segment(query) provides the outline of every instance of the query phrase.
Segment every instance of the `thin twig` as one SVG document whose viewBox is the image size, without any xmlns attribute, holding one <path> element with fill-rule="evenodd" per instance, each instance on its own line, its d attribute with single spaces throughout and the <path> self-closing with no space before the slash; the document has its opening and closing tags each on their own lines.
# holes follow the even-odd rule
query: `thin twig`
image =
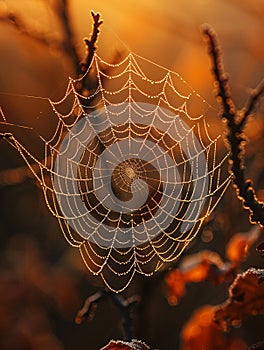
<svg viewBox="0 0 264 350">
<path fill-rule="evenodd" d="M 245 180 L 245 174 L 244 157 L 243 159 L 245 139 L 243 135 L 243 128 L 249 116 L 255 107 L 257 102 L 264 90 L 264 85 L 262 81 L 255 90 L 242 112 L 242 118 L 241 116 L 241 112 L 237 111 L 231 97 L 227 75 L 224 70 L 221 51 L 217 37 L 212 28 L 207 25 L 203 27 L 203 32 L 207 39 L 209 53 L 212 59 L 213 65 L 212 69 L 215 77 L 216 82 L 217 98 L 222 107 L 221 118 L 225 121 L 227 121 L 227 141 L 228 141 L 231 153 L 230 158 L 230 170 L 233 175 L 233 180 L 237 193 L 238 198 L 243 202 L 243 208 L 250 210 L 250 223 L 259 223 L 262 227 L 264 224 L 264 210 L 263 203 L 258 200 L 256 196 L 255 191 L 252 185 L 252 180 Z"/>
<path fill-rule="evenodd" d="M 92 10 L 91 14 L 93 18 L 93 30 L 92 34 L 90 38 L 84 38 L 84 42 L 86 45 L 87 50 L 86 52 L 86 56 L 82 64 L 82 69 L 83 73 L 87 71 L 87 70 L 90 66 L 96 49 L 96 44 L 100 30 L 99 29 L 100 25 L 104 22 L 100 19 L 100 15 L 99 13 L 95 14 Z"/>
<path fill-rule="evenodd" d="M 241 117 L 241 121 L 240 119 L 239 124 L 240 128 L 243 128 L 245 123 L 247 122 L 249 116 L 253 113 L 256 106 L 259 101 L 259 99 L 262 95 L 264 92 L 264 78 L 252 92 L 250 97 L 247 102 L 245 106 L 241 111 L 242 116 Z"/>
<path fill-rule="evenodd" d="M 78 74 L 84 74 L 84 69 L 87 70 L 91 65 L 96 48 L 96 44 L 98 37 L 99 32 L 99 28 L 102 23 L 102 20 L 100 20 L 100 13 L 95 14 L 93 11 L 91 12 L 93 19 L 93 30 L 90 39 L 86 38 L 84 40 L 87 48 L 86 55 L 83 61 L 82 65 L 80 65 L 79 58 L 77 60 L 77 54 L 73 45 L 74 44 L 69 44 L 69 50 L 72 52 L 75 65 L 78 61 Z M 16 185 L 22 183 L 28 179 L 32 177 L 27 165 L 19 168 L 13 169 L 3 170 L 0 174 L 0 186 L 12 185 Z M 67 33 L 70 42 L 72 36 L 70 27 L 68 22 L 67 5 L 67 0 L 63 0 L 60 9 L 64 24 L 64 29 Z M 13 134 L 5 133 L 0 133 L 0 140 L 10 138 Z M 83 81 L 80 82 L 82 83 L 78 85 L 78 91 L 81 92 L 84 87 L 83 85 Z M 40 172 L 38 164 L 31 165 L 36 168 L 36 173 Z M 15 173 L 20 174 L 20 176 L 15 177 L 11 175 Z M 42 165 L 48 159 L 41 161 Z M 2 109 L 1 110 L 1 114 L 4 115 Z M 9 123 L 3 123 L 7 125 Z"/>
<path fill-rule="evenodd" d="M 78 312 L 75 319 L 75 322 L 78 324 L 82 323 L 85 319 L 93 320 L 95 312 L 98 303 L 106 294 L 107 296 L 107 292 L 103 291 L 99 291 L 94 294 L 90 296 L 86 299 L 84 304 L 83 306 Z"/>
<path fill-rule="evenodd" d="M 140 298 L 137 296 L 133 296 L 127 299 L 123 298 L 121 295 L 112 293 L 111 295 L 113 300 L 115 304 L 118 308 L 121 318 L 122 322 L 124 336 L 124 340 L 127 341 L 131 341 L 133 337 L 133 325 L 132 308 L 135 304 L 139 302 Z"/>
<path fill-rule="evenodd" d="M 133 326 L 132 308 L 135 304 L 139 302 L 139 296 L 133 296 L 129 298 L 125 299 L 120 295 L 114 293 L 114 292 L 107 290 L 101 290 L 90 296 L 86 299 L 84 304 L 82 308 L 78 312 L 75 321 L 78 324 L 82 323 L 85 319 L 91 320 L 94 318 L 95 312 L 99 301 L 106 297 L 111 297 L 118 310 L 121 317 L 123 329 L 123 339 L 126 341 L 131 341 L 133 337 L 133 329 L 132 324 Z"/>
</svg>

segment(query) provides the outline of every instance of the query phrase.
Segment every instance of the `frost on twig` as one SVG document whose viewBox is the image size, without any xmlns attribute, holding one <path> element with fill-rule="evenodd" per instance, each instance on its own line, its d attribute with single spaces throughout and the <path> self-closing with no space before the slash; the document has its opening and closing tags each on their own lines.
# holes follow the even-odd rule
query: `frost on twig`
<svg viewBox="0 0 264 350">
<path fill-rule="evenodd" d="M 208 49 L 213 65 L 212 69 L 215 79 L 217 98 L 222 107 L 221 116 L 222 120 L 226 121 L 227 125 L 227 140 L 231 151 L 230 160 L 230 171 L 232 172 L 234 184 L 237 191 L 237 195 L 240 200 L 242 200 L 244 208 L 250 210 L 250 223 L 259 223 L 262 227 L 264 224 L 264 209 L 263 204 L 257 197 L 251 180 L 245 178 L 245 169 L 243 156 L 244 152 L 245 139 L 243 129 L 249 117 L 254 110 L 260 97 L 264 91 L 264 80 L 262 80 L 253 92 L 245 106 L 241 111 L 237 110 L 231 97 L 228 79 L 224 69 L 221 51 L 217 37 L 215 33 L 209 25 L 203 25 L 203 32 L 207 41 Z"/>
<path fill-rule="evenodd" d="M 133 339 L 131 342 L 126 342 L 118 340 L 116 341 L 112 340 L 104 347 L 100 350 L 150 350 L 149 346 L 148 346 L 144 343 L 142 341 L 136 340 Z"/>
<path fill-rule="evenodd" d="M 96 48 L 96 44 L 100 30 L 99 29 L 100 25 L 104 22 L 100 19 L 100 15 L 99 13 L 95 14 L 92 10 L 91 14 L 93 18 L 93 31 L 90 38 L 84 38 L 84 42 L 86 46 L 87 51 L 86 52 L 86 56 L 81 66 L 82 71 L 84 72 L 90 67 Z"/>
<path fill-rule="evenodd" d="M 96 45 L 98 38 L 99 32 L 100 32 L 99 28 L 103 22 L 100 18 L 100 14 L 98 13 L 95 14 L 92 10 L 91 14 L 93 18 L 93 29 L 90 38 L 84 38 L 83 40 L 85 44 L 86 50 L 85 56 L 78 66 L 79 67 L 78 72 L 78 77 L 80 78 L 85 77 L 82 79 L 78 79 L 78 83 L 76 84 L 76 88 L 78 92 L 85 95 L 88 92 L 84 90 L 92 90 L 94 86 L 90 86 L 94 84 L 93 83 L 92 79 L 86 79 L 85 75 L 89 70 L 92 64 L 95 51 L 96 51 Z"/>
</svg>

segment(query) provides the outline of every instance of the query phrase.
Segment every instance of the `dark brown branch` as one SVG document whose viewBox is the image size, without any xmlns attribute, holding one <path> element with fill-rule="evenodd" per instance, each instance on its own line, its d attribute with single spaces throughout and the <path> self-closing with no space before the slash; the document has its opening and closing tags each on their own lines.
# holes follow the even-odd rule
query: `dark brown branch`
<svg viewBox="0 0 264 350">
<path fill-rule="evenodd" d="M 133 331 L 133 329 L 132 324 L 133 326 L 132 307 L 140 300 L 138 296 L 133 296 L 127 299 L 124 299 L 121 295 L 112 293 L 112 298 L 119 311 L 121 318 L 123 327 L 124 339 L 126 341 L 131 341 L 133 337 L 132 335 Z"/>
<path fill-rule="evenodd" d="M 224 70 L 221 51 L 217 37 L 213 30 L 207 24 L 203 28 L 203 32 L 207 40 L 208 50 L 213 62 L 213 68 L 212 68 L 216 83 L 217 99 L 222 106 L 221 119 L 227 122 L 227 141 L 228 141 L 231 153 L 230 158 L 230 170 L 233 175 L 233 180 L 237 193 L 238 198 L 243 201 L 243 207 L 250 211 L 250 222 L 264 225 L 264 210 L 263 203 L 257 199 L 251 180 L 246 180 L 244 169 L 245 169 L 243 156 L 244 150 L 245 139 L 243 135 L 243 127 L 248 117 L 252 112 L 256 104 L 264 89 L 263 82 L 258 86 L 243 111 L 243 115 L 237 111 L 235 106 L 231 98 L 227 75 Z"/>
<path fill-rule="evenodd" d="M 92 62 L 93 57 L 96 49 L 96 42 L 98 38 L 99 28 L 102 23 L 100 19 L 100 14 L 98 13 L 91 12 L 93 19 L 93 30 L 90 39 L 86 38 L 85 41 L 87 46 L 87 50 L 83 65 L 80 65 L 79 60 L 76 55 L 77 55 L 75 51 L 72 52 L 74 56 L 74 60 L 77 65 L 77 61 L 78 61 L 78 73 L 84 74 L 85 70 L 89 68 Z M 30 172 L 28 170 L 28 166 L 18 168 L 14 169 L 3 170 L 0 174 L 0 186 L 12 185 L 16 185 L 22 183 L 28 179 L 32 177 Z M 67 0 L 63 0 L 63 2 L 61 5 L 61 11 L 63 11 L 63 15 L 65 28 L 67 35 L 71 37 L 71 31 L 68 22 L 68 17 L 66 9 L 67 5 Z M 5 138 L 6 139 L 13 135 L 6 133 L 0 133 L 0 140 Z M 76 88 L 80 92 L 84 89 L 83 82 L 82 80 Z M 37 173 L 39 172 L 38 164 L 31 165 L 35 168 Z M 11 175 L 15 172 L 21 176 L 14 177 Z M 71 50 L 75 50 L 72 45 Z M 41 163 L 44 163 L 44 159 Z"/>
<path fill-rule="evenodd" d="M 77 324 L 81 324 L 85 319 L 92 320 L 94 317 L 95 311 L 97 307 L 98 302 L 106 295 L 106 292 L 104 291 L 99 291 L 94 294 L 90 296 L 86 299 L 82 309 L 79 310 L 76 316 L 75 321 Z"/>
<path fill-rule="evenodd" d="M 126 299 L 119 295 L 107 290 L 103 290 L 97 292 L 86 299 L 83 307 L 78 312 L 75 321 L 78 324 L 82 323 L 85 319 L 92 320 L 94 317 L 95 311 L 97 307 L 98 302 L 105 297 L 111 297 L 118 310 L 121 317 L 123 329 L 124 337 L 124 341 L 132 341 L 132 331 L 133 333 L 132 325 L 133 321 L 132 314 L 132 307 L 139 301 L 139 297 L 135 296 Z"/>
<path fill-rule="evenodd" d="M 239 123 L 239 126 L 242 128 L 247 121 L 249 116 L 253 113 L 260 98 L 264 92 L 264 79 L 263 79 L 256 88 L 252 91 L 251 95 L 246 104 L 244 108 L 242 109 L 241 114 L 241 119 Z"/>
<path fill-rule="evenodd" d="M 99 31 L 100 33 L 99 29 L 100 25 L 104 22 L 100 19 L 100 15 L 99 13 L 95 14 L 92 10 L 91 14 L 93 18 L 93 30 L 90 39 L 86 38 L 84 38 L 84 42 L 86 46 L 86 51 L 85 56 L 80 64 L 78 61 L 78 67 L 77 72 L 78 78 L 82 78 L 89 69 L 92 63 L 94 55 L 96 48 L 96 44 L 98 37 Z M 83 79 L 79 80 L 75 87 L 77 91 L 81 94 L 83 94 L 84 90 L 91 90 L 94 88 L 92 79 L 89 79 L 91 75 L 86 75 Z"/>
<path fill-rule="evenodd" d="M 100 18 L 100 13 L 95 14 L 92 10 L 91 13 L 93 20 L 93 28 L 92 33 L 90 39 L 84 37 L 84 42 L 86 46 L 86 53 L 84 58 L 80 64 L 79 56 L 74 42 L 72 29 L 71 29 L 68 11 L 68 0 L 61 0 L 61 3 L 57 10 L 57 14 L 62 23 L 65 37 L 64 48 L 67 53 L 73 61 L 76 72 L 77 77 L 81 77 L 87 70 L 90 66 L 96 49 L 96 43 L 98 38 L 99 30 L 100 25 L 104 22 Z"/>
<path fill-rule="evenodd" d="M 83 73 L 87 71 L 87 70 L 90 66 L 96 49 L 96 44 L 100 30 L 99 29 L 100 25 L 104 22 L 100 19 L 100 15 L 99 13 L 95 14 L 92 10 L 91 14 L 93 18 L 93 30 L 92 34 L 90 38 L 84 38 L 84 42 L 86 45 L 87 50 L 86 52 L 86 56 L 82 64 L 82 71 Z"/>
</svg>

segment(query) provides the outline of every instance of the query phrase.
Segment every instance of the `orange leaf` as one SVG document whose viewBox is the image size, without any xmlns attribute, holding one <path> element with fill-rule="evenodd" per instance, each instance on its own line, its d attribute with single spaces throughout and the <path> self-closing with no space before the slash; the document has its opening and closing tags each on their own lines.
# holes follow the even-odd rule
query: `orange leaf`
<svg viewBox="0 0 264 350">
<path fill-rule="evenodd" d="M 231 238 L 228 243 L 226 249 L 226 255 L 228 259 L 232 262 L 237 264 L 243 261 L 247 257 L 248 251 L 251 246 L 259 237 L 261 229 L 259 226 L 256 226 L 248 232 L 244 233 L 238 233 Z"/>
<path fill-rule="evenodd" d="M 219 306 L 215 313 L 215 319 L 216 323 L 220 325 L 225 331 L 231 326 L 236 325 L 243 319 L 250 316 L 260 314 L 264 314 L 264 269 L 256 269 L 252 268 L 241 274 L 237 275 L 237 277 L 229 289 L 229 298 L 223 305 Z"/>
<path fill-rule="evenodd" d="M 184 275 L 181 271 L 177 270 L 174 270 L 169 273 L 166 277 L 167 295 L 168 302 L 172 305 L 176 305 L 177 304 L 179 299 L 185 294 L 186 288 L 185 290 L 185 285 L 186 281 L 185 280 Z"/>
<path fill-rule="evenodd" d="M 217 284 L 223 281 L 228 268 L 223 262 L 218 254 L 214 252 L 204 250 L 196 254 L 186 257 L 180 265 L 178 269 L 171 271 L 166 277 L 167 293 L 167 297 L 170 304 L 175 305 L 177 304 L 179 299 L 184 295 L 186 290 L 185 287 L 186 283 L 195 282 L 199 282 L 207 280 Z"/>
<path fill-rule="evenodd" d="M 185 280 L 188 282 L 199 282 L 203 281 L 208 280 L 217 284 L 221 282 L 222 278 L 221 277 L 225 271 L 226 267 L 224 263 L 218 254 L 214 252 L 205 250 L 198 253 L 185 258 L 180 266 L 181 271 L 185 274 Z"/>
<path fill-rule="evenodd" d="M 217 350 L 223 349 L 228 350 L 246 350 L 247 348 L 246 344 L 241 340 L 232 335 L 226 336 L 215 324 L 213 320 L 214 315 L 215 311 L 215 307 L 209 305 L 205 305 L 199 309 L 194 312 L 191 318 L 185 325 L 182 330 L 181 335 L 181 350 L 192 350 L 196 349 Z"/>
</svg>

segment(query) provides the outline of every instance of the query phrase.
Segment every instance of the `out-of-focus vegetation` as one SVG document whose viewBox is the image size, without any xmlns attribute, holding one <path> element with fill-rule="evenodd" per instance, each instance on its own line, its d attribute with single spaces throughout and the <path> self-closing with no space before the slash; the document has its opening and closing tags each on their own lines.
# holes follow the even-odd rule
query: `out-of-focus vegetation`
<svg viewBox="0 0 264 350">
<path fill-rule="evenodd" d="M 78 75 L 78 64 L 84 54 L 82 38 L 90 32 L 90 10 L 100 11 L 103 15 L 104 25 L 98 44 L 98 50 L 101 56 L 109 61 L 115 58 L 116 52 L 127 51 L 126 45 L 132 50 L 176 71 L 215 108 L 215 114 L 210 115 L 210 121 L 220 133 L 223 128 L 217 114 L 218 107 L 214 96 L 210 65 L 199 29 L 200 23 L 209 22 L 219 34 L 224 54 L 226 69 L 230 74 L 232 94 L 237 105 L 242 106 L 251 87 L 255 87 L 263 75 L 264 52 L 263 45 L 263 23 L 264 5 L 262 0 L 243 1 L 201 0 L 179 1 L 167 0 L 162 2 L 144 1 L 115 1 L 39 0 L 0 0 L 0 82 L 0 107 L 10 123 L 35 127 L 44 134 L 49 134 L 56 122 L 50 116 L 47 101 L 28 97 L 40 96 L 58 99 L 64 94 L 69 75 L 74 76 Z M 1 237 L 0 278 L 0 347 L 5 350 L 44 349 L 56 350 L 60 349 L 69 350 L 82 347 L 96 350 L 108 343 L 110 339 L 122 339 L 122 334 L 119 314 L 111 299 L 102 299 L 98 305 L 93 321 L 78 326 L 74 324 L 75 315 L 87 295 L 97 291 L 96 281 L 89 276 L 78 254 L 68 246 L 61 235 L 59 226 L 46 207 L 41 192 L 29 171 L 25 172 L 24 164 L 19 155 L 5 143 L 0 142 L 0 233 Z M 263 258 L 254 250 L 259 241 L 257 233 L 263 236 L 263 232 L 249 224 L 247 214 L 241 207 L 232 188 L 230 188 L 205 227 L 187 251 L 176 270 L 166 277 L 168 286 L 158 275 L 151 279 L 136 278 L 124 296 L 139 294 L 142 300 L 134 309 L 134 331 L 137 338 L 146 341 L 149 347 L 165 350 L 204 348 L 209 349 L 246 349 L 248 345 L 263 341 L 263 316 L 256 315 L 239 322 L 231 314 L 227 320 L 234 324 L 229 333 L 223 333 L 212 320 L 215 310 L 213 305 L 218 305 L 228 300 L 225 309 L 227 313 L 232 297 L 228 298 L 228 287 L 234 275 L 251 267 L 263 268 Z M 245 131 L 248 141 L 246 152 L 247 176 L 253 179 L 259 199 L 264 199 L 263 134 L 263 101 L 254 115 L 248 122 Z M 42 147 L 31 132 L 14 126 L 6 127 L 6 131 L 13 132 L 37 155 L 42 153 Z M 110 343 L 106 349 L 123 349 Z M 172 307 L 164 296 L 169 296 L 170 303 L 178 305 Z M 133 349 L 136 342 L 123 348 Z M 259 290 L 253 282 L 253 292 Z"/>
</svg>

